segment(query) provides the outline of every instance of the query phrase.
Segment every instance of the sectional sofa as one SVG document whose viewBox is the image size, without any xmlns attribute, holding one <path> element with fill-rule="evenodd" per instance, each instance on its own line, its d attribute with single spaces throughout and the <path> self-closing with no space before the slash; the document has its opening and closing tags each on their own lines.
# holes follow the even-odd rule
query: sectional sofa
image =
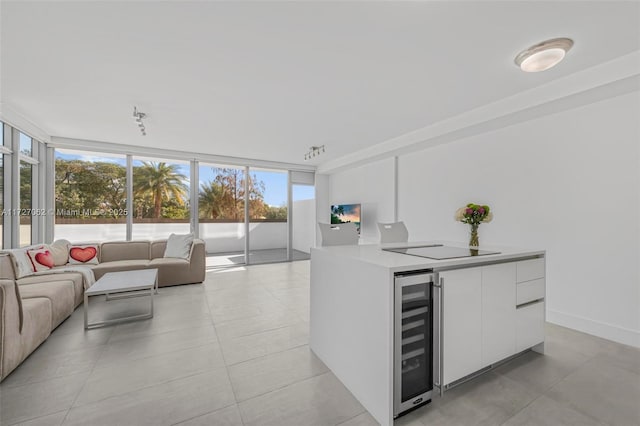
<svg viewBox="0 0 640 426">
<path fill-rule="evenodd" d="M 9 254 L 0 250 L 0 382 L 4 379 L 46 339 L 55 328 L 71 315 L 77 306 L 81 304 L 86 280 L 82 273 L 71 271 L 61 271 L 62 266 L 54 267 L 50 273 L 38 274 L 17 278 L 13 263 Z M 203 282 L 205 278 L 206 265 L 204 241 L 196 239 L 191 246 L 189 259 L 164 258 L 166 240 L 155 241 L 107 242 L 98 245 L 98 265 L 88 265 L 92 270 L 96 280 L 108 272 L 157 268 L 159 287 Z"/>
</svg>

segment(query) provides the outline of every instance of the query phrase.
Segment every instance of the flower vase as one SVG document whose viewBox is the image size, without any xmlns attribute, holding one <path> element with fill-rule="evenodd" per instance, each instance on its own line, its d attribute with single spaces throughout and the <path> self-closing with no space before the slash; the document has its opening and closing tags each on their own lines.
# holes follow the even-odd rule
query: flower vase
<svg viewBox="0 0 640 426">
<path fill-rule="evenodd" d="M 475 248 L 479 247 L 478 226 L 480 225 L 476 224 L 472 224 L 471 227 L 471 232 L 470 237 L 469 246 Z"/>
</svg>

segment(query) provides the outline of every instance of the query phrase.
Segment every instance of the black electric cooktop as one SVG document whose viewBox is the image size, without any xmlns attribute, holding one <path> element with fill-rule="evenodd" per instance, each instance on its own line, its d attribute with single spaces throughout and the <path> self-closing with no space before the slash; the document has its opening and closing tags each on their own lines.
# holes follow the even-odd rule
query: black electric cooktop
<svg viewBox="0 0 640 426">
<path fill-rule="evenodd" d="M 424 246 L 404 248 L 386 248 L 382 250 L 393 252 L 432 259 L 437 260 L 480 256 L 487 255 L 500 254 L 500 252 L 481 250 L 477 250 L 466 248 L 438 245 L 427 245 L 429 246 Z"/>
</svg>

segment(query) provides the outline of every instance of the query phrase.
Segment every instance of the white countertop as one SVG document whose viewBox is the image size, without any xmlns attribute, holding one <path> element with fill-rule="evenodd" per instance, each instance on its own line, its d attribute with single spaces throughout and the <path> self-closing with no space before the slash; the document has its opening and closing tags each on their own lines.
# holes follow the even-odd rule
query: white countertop
<svg viewBox="0 0 640 426">
<path fill-rule="evenodd" d="M 341 246 L 334 246 L 313 248 L 311 254 L 312 258 L 315 251 L 321 251 L 330 253 L 340 257 L 347 258 L 388 268 L 394 272 L 416 269 L 429 269 L 440 270 L 454 268 L 462 266 L 495 262 L 527 257 L 544 256 L 546 250 L 517 248 L 504 246 L 481 246 L 480 250 L 498 251 L 499 254 L 437 260 L 392 252 L 385 251 L 381 248 L 400 248 L 415 247 L 433 244 L 439 244 L 456 247 L 468 248 L 468 244 L 446 241 L 422 241 L 397 244 L 372 244 Z"/>
</svg>

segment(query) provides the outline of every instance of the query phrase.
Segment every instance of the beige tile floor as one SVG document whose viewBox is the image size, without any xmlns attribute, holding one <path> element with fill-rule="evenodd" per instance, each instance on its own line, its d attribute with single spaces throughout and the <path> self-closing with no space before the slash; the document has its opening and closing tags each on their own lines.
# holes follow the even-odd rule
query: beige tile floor
<svg viewBox="0 0 640 426">
<path fill-rule="evenodd" d="M 81 307 L 53 333 L 48 340 L 0 385 L 0 425 L 267 425 L 290 426 L 321 425 L 363 426 L 376 424 L 363 407 L 308 348 L 309 292 L 309 261 L 251 266 L 209 272 L 205 284 L 163 288 L 156 299 L 156 316 L 151 320 L 84 332 Z M 444 397 L 395 421 L 397 426 L 452 425 L 640 425 L 640 350 L 548 324 L 545 356 L 530 352 L 446 393 Z M 97 299 L 92 301 L 91 314 L 102 318 L 147 307 L 141 298 L 107 302 Z"/>
</svg>

